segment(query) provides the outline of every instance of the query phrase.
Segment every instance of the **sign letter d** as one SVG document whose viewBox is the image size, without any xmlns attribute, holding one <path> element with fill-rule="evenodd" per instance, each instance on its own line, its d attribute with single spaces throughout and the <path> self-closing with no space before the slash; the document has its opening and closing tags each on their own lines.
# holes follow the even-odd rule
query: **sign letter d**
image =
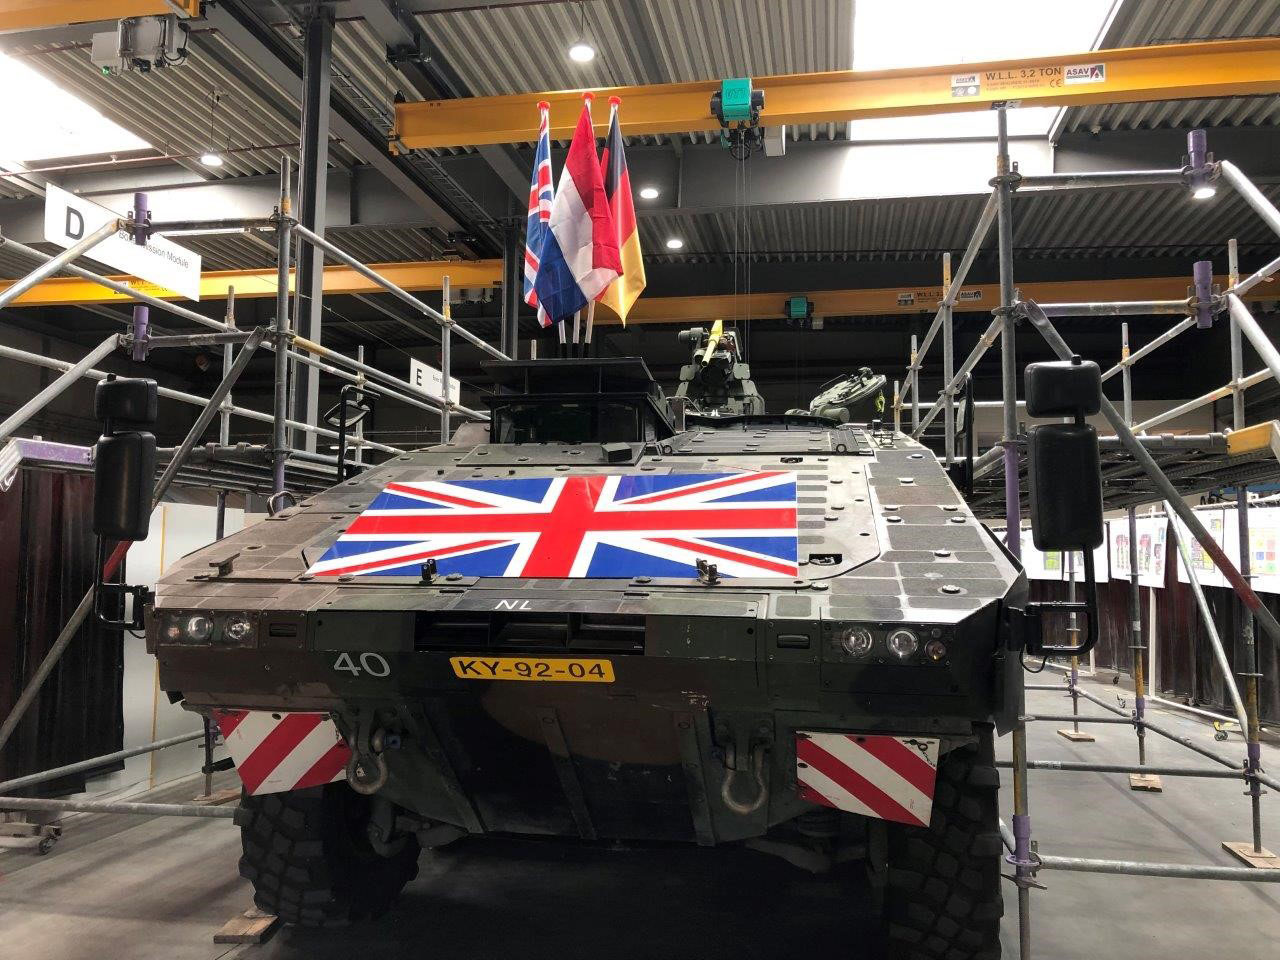
<svg viewBox="0 0 1280 960">
<path fill-rule="evenodd" d="M 80 212 L 68 206 L 66 212 L 65 234 L 68 239 L 77 240 L 83 237 L 84 233 L 84 223 L 83 218 Z"/>
</svg>

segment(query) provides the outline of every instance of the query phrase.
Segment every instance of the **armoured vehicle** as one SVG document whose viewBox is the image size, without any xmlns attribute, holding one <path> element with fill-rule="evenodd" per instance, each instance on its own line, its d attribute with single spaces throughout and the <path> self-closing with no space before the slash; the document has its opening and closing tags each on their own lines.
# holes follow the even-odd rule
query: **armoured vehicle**
<svg viewBox="0 0 1280 960">
<path fill-rule="evenodd" d="M 260 907 L 296 924 L 327 925 L 382 913 L 416 872 L 420 850 L 468 836 L 523 834 L 584 840 L 752 844 L 815 870 L 867 871 L 891 957 L 996 958 L 1002 905 L 993 732 L 1008 730 L 1021 710 L 1019 631 L 1010 628 L 1025 612 L 1026 577 L 1000 544 L 974 518 L 929 450 L 898 433 L 812 416 L 699 416 L 677 431 L 662 393 L 639 358 L 494 362 L 491 423 L 463 425 L 448 443 L 394 458 L 185 558 L 163 577 L 145 621 L 168 696 L 218 721 L 243 783 L 241 868 Z"/>
</svg>

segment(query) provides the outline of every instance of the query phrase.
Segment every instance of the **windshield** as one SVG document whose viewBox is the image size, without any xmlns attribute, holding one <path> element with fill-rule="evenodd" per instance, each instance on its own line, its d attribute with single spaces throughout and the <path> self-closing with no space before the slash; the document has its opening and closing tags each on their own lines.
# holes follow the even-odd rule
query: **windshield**
<svg viewBox="0 0 1280 960">
<path fill-rule="evenodd" d="M 494 408 L 493 416 L 492 442 L 506 444 L 549 442 L 642 442 L 640 411 L 635 403 L 616 401 L 554 402 L 532 402 L 525 400 Z"/>
</svg>

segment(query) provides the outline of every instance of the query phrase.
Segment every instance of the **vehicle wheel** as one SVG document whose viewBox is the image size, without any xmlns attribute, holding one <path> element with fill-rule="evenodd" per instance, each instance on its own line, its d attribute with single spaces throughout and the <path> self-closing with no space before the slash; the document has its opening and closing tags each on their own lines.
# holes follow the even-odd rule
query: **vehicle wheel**
<svg viewBox="0 0 1280 960">
<path fill-rule="evenodd" d="M 56 836 L 46 836 L 40 840 L 37 849 L 38 854 L 42 856 L 49 854 L 53 849 L 57 840 Z"/>
<path fill-rule="evenodd" d="M 396 899 L 405 885 L 417 875 L 419 844 L 413 835 L 404 836 L 398 852 L 386 857 L 373 850 L 365 832 L 371 806 L 369 798 L 358 795 L 344 782 L 324 786 L 259 796 L 242 795 L 241 806 L 249 814 L 241 826 L 242 852 L 238 872 L 253 884 L 255 905 L 287 922 L 304 926 L 336 926 L 382 915 Z"/>
<path fill-rule="evenodd" d="M 953 750 L 940 761 L 929 828 L 889 825 L 884 916 L 889 957 L 893 960 L 1000 960 L 999 927 L 1003 909 L 1000 870 L 1002 844 L 998 829 L 998 772 L 994 766 L 993 735 L 989 727 L 979 733 L 978 743 Z"/>
</svg>

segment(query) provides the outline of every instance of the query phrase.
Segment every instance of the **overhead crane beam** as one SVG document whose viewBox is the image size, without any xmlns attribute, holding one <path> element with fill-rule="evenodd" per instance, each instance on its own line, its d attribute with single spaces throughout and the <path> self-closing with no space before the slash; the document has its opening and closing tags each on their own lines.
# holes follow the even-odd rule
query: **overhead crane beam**
<svg viewBox="0 0 1280 960">
<path fill-rule="evenodd" d="M 943 297 L 943 287 L 902 285 L 897 287 L 831 290 L 821 290 L 680 297 L 640 297 L 628 313 L 628 323 L 706 323 L 716 319 L 781 318 L 786 297 L 805 294 L 813 305 L 813 316 L 830 317 L 933 314 Z M 1189 276 L 1153 278 L 1032 282 L 1018 284 L 1024 296 L 1042 303 L 1075 302 L 1085 300 L 1113 302 L 1128 301 L 1181 300 L 1188 296 Z M 1000 303 L 1000 292 L 997 284 L 977 284 L 961 287 L 953 312 L 990 313 Z M 606 307 L 597 311 L 595 323 L 599 326 L 619 323 L 616 315 Z M 1214 280 L 1227 286 L 1225 274 Z"/>
<path fill-rule="evenodd" d="M 0 33 L 35 30 L 80 23 L 104 21 L 143 16 L 175 13 L 184 19 L 199 15 L 200 0 L 0 0 Z"/>
<path fill-rule="evenodd" d="M 492 286 L 501 281 L 502 260 L 492 259 L 471 261 L 431 261 L 371 264 L 372 269 L 406 290 L 417 292 L 442 289 L 444 276 L 448 276 L 454 289 Z M 44 281 L 13 302 L 10 306 L 76 306 L 133 302 L 129 297 L 93 282 L 75 277 L 60 277 Z M 200 284 L 201 300 L 226 300 L 229 288 L 234 288 L 236 298 L 274 297 L 276 293 L 276 268 L 203 272 Z M 326 264 L 323 271 L 325 296 L 382 293 L 383 289 L 343 264 Z M 157 298 L 176 301 L 182 298 L 167 289 L 128 276 L 113 276 L 109 278 Z M 13 284 L 7 281 L 0 284 L 0 293 Z M 296 280 L 295 272 L 290 270 L 291 291 Z"/>
<path fill-rule="evenodd" d="M 1280 37 L 1123 48 L 1035 58 L 876 71 L 841 71 L 753 78 L 753 85 L 766 93 L 760 122 L 766 126 L 838 123 L 855 119 L 951 113 L 987 109 L 997 105 L 1059 106 L 1256 95 L 1280 92 Z M 567 90 L 500 96 L 400 103 L 396 108 L 396 143 L 415 149 L 511 143 L 537 140 L 538 100 L 551 102 L 552 139 L 569 139 L 579 114 L 581 90 Z M 595 91 L 602 97 L 616 95 L 624 100 L 620 118 L 623 135 L 675 134 L 718 127 L 710 109 L 711 94 L 719 89 L 718 81 L 701 82 L 618 87 Z M 596 120 L 602 136 L 609 112 L 599 111 Z"/>
<path fill-rule="evenodd" d="M 943 294 L 941 286 L 902 286 L 882 288 L 765 292 L 703 296 L 641 297 L 632 308 L 628 322 L 635 324 L 709 323 L 717 319 L 782 318 L 784 301 L 788 296 L 804 294 L 812 301 L 814 315 L 828 317 L 932 314 Z M 1188 276 L 1150 278 L 1037 282 L 1019 284 L 1024 296 L 1041 302 L 1182 300 L 1188 296 Z M 448 276 L 454 289 L 500 287 L 502 280 L 502 260 L 493 259 L 476 261 L 432 261 L 371 264 L 374 270 L 409 292 L 441 290 L 443 277 Z M 129 302 L 127 297 L 90 281 L 67 277 L 47 279 L 17 299 L 11 306 L 80 306 Z M 201 299 L 223 300 L 232 286 L 238 299 L 275 296 L 275 269 L 266 269 L 205 272 L 201 279 Z M 382 294 L 383 289 L 342 264 L 329 264 L 324 267 L 324 292 L 326 296 Z M 960 289 L 955 312 L 989 313 L 1000 300 L 996 284 L 973 284 Z M 180 299 L 169 291 L 128 277 L 110 278 L 161 299 Z M 598 311 L 595 322 L 601 326 L 618 324 L 618 317 L 605 306 Z M 1273 299 L 1259 288 L 1250 291 L 1245 299 Z M 1225 287 L 1228 283 L 1225 275 L 1214 279 Z M 12 284 L 3 281 L 0 292 Z"/>
</svg>

